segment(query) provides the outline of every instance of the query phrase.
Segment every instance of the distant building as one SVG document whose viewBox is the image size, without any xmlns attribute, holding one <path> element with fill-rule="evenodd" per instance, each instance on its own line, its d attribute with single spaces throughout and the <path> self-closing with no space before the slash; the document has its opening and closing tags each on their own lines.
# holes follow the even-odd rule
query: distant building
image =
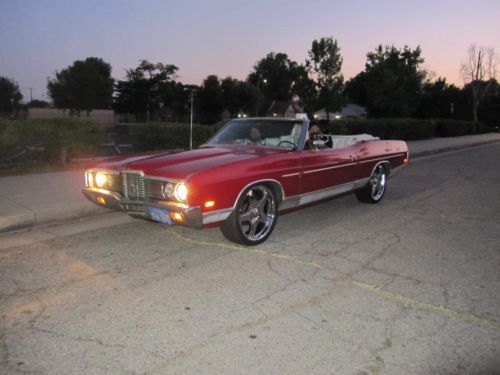
<svg viewBox="0 0 500 375">
<path fill-rule="evenodd" d="M 339 111 L 335 112 L 329 112 L 329 118 L 332 120 L 336 119 L 349 118 L 366 118 L 367 114 L 366 108 L 355 104 L 349 104 L 345 106 Z M 326 109 L 322 109 L 314 113 L 314 119 L 319 120 L 326 120 L 327 118 Z"/>
<path fill-rule="evenodd" d="M 297 114 L 301 114 L 304 112 L 304 108 L 294 101 L 290 100 L 291 101 L 273 101 L 267 113 L 267 116 L 272 117 L 276 117 L 295 118 Z"/>
<path fill-rule="evenodd" d="M 110 127 L 114 126 L 114 111 L 109 109 L 95 109 L 90 112 L 88 118 L 86 114 L 86 111 L 82 111 L 80 117 L 83 118 L 87 118 L 95 122 L 97 124 L 103 127 Z M 27 119 L 43 118 L 70 117 L 70 112 L 69 110 L 53 108 L 27 108 Z"/>
</svg>

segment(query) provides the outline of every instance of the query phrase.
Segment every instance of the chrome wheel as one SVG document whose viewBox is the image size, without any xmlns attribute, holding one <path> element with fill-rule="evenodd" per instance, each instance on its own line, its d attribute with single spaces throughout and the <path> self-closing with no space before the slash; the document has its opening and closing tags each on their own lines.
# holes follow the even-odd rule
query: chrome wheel
<svg viewBox="0 0 500 375">
<path fill-rule="evenodd" d="M 360 202 L 371 203 L 375 204 L 381 201 L 385 193 L 387 186 L 387 170 L 385 164 L 378 164 L 374 169 L 367 183 L 361 188 L 355 192 L 356 196 Z"/>
<path fill-rule="evenodd" d="M 255 246 L 265 241 L 271 234 L 277 222 L 277 208 L 278 204 L 273 190 L 270 186 L 263 184 L 256 184 L 244 190 L 239 197 L 235 208 L 231 214 L 221 226 L 221 230 L 225 237 L 231 241 L 248 246 Z"/>
<path fill-rule="evenodd" d="M 259 241 L 267 236 L 267 235 L 273 227 L 276 217 L 276 203 L 272 192 L 265 185 L 258 185 L 251 188 L 246 192 L 241 201 L 238 210 L 238 218 L 240 230 L 247 240 L 254 242 Z"/>
<path fill-rule="evenodd" d="M 384 166 L 380 164 L 375 170 L 372 175 L 370 179 L 371 191 L 371 197 L 375 202 L 381 199 L 385 191 L 387 178 Z"/>
</svg>

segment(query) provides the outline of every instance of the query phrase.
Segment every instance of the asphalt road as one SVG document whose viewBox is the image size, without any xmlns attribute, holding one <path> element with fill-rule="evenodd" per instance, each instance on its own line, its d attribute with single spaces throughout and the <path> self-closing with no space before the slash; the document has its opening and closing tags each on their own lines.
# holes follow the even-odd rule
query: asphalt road
<svg viewBox="0 0 500 375">
<path fill-rule="evenodd" d="M 225 241 L 218 229 L 198 231 L 134 220 L 120 214 L 0 236 L 0 374 L 460 374 L 500 374 L 500 144 L 418 160 L 391 181 L 384 201 L 378 205 L 361 204 L 351 195 L 281 217 L 269 241 L 256 248 L 243 248 Z"/>
</svg>

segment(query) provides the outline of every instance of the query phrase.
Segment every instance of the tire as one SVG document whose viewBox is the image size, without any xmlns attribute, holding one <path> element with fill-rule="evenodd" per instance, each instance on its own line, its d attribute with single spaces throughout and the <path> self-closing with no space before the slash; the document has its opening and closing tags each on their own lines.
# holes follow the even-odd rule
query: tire
<svg viewBox="0 0 500 375">
<path fill-rule="evenodd" d="M 246 189 L 240 197 L 236 205 L 235 209 L 222 225 L 221 230 L 224 236 L 229 240 L 236 243 L 248 246 L 252 246 L 257 245 L 265 241 L 271 234 L 277 222 L 277 202 L 276 197 L 272 189 L 265 185 L 261 184 L 256 184 Z"/>
<path fill-rule="evenodd" d="M 382 164 L 378 164 L 375 168 L 367 184 L 362 188 L 356 191 L 355 194 L 359 201 L 366 203 L 370 203 L 374 204 L 379 203 L 382 199 L 384 197 L 387 185 L 387 168 Z"/>
</svg>

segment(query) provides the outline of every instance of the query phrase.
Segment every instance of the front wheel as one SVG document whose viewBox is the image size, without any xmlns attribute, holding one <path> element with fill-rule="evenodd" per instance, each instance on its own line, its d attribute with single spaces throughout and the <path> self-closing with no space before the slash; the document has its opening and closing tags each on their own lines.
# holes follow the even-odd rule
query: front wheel
<svg viewBox="0 0 500 375">
<path fill-rule="evenodd" d="M 250 187 L 245 190 L 239 199 L 235 209 L 222 225 L 221 230 L 225 237 L 230 241 L 249 246 L 257 245 L 265 241 L 271 234 L 277 221 L 277 204 L 275 195 L 269 187 L 261 184 L 257 184 Z"/>
<path fill-rule="evenodd" d="M 387 184 L 387 172 L 385 167 L 383 164 L 379 164 L 374 170 L 367 184 L 362 188 L 356 191 L 355 194 L 359 201 L 367 203 L 377 203 L 381 201 L 385 193 Z"/>
</svg>

